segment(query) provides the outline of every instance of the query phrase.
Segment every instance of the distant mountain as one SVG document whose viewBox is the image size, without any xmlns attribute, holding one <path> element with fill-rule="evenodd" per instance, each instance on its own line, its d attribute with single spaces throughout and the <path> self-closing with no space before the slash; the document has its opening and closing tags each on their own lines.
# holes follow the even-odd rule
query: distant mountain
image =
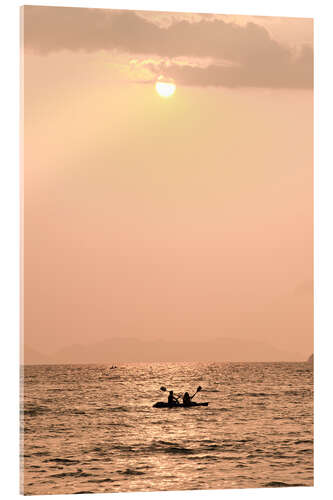
<svg viewBox="0 0 333 500">
<path fill-rule="evenodd" d="M 202 341 L 169 341 L 165 340 L 145 341 L 132 338 L 114 338 L 88 345 L 77 344 L 65 347 L 52 356 L 56 363 L 113 363 L 124 362 L 185 361 L 200 361 L 204 362 L 215 361 L 225 362 L 232 361 L 247 361 L 252 362 L 269 361 L 302 361 L 301 354 L 279 350 L 264 342 L 240 340 L 225 338 Z"/>
<path fill-rule="evenodd" d="M 23 359 L 21 359 L 21 364 L 51 364 L 55 363 L 55 360 L 49 356 L 47 356 L 30 347 L 30 346 L 25 345 L 22 354 Z"/>
<path fill-rule="evenodd" d="M 307 361 L 307 362 L 312 363 L 314 362 L 314 354 L 311 354 Z"/>
</svg>

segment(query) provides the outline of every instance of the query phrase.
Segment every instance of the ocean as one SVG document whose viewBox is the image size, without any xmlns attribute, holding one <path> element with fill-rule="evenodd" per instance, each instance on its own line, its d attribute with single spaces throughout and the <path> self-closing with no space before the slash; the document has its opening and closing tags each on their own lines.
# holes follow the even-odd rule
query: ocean
<svg viewBox="0 0 333 500">
<path fill-rule="evenodd" d="M 313 486 L 313 365 L 309 363 L 134 363 L 118 365 L 117 369 L 110 369 L 111 365 L 33 365 L 21 367 L 22 492 L 26 495 L 187 490 L 303 486 Z M 177 392 L 189 391 L 191 395 L 199 385 L 203 387 L 193 400 L 199 402 L 209 401 L 209 407 L 166 409 L 152 408 L 154 402 L 167 400 L 167 393 L 160 391 L 162 385 Z"/>
</svg>

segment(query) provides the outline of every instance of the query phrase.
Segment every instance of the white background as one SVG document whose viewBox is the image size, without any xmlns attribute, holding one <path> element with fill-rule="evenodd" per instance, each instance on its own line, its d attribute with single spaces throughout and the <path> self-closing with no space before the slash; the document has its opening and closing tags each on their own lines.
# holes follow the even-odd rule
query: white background
<svg viewBox="0 0 333 500">
<path fill-rule="evenodd" d="M 332 317 L 333 304 L 332 295 L 333 274 L 332 270 L 333 248 L 332 211 L 333 187 L 332 177 L 333 157 L 332 152 L 333 136 L 332 117 L 333 113 L 332 98 L 333 86 L 332 69 L 333 63 L 332 8 L 329 0 L 130 0 L 88 1 L 81 0 L 70 2 L 27 1 L 28 5 L 49 5 L 130 9 L 221 13 L 226 14 L 247 14 L 298 17 L 313 17 L 315 28 L 315 159 L 314 189 L 315 201 L 315 421 L 315 488 L 301 488 L 180 492 L 112 494 L 112 499 L 147 500 L 222 499 L 281 499 L 331 498 L 331 465 L 333 446 L 331 426 L 332 377 L 331 370 L 333 322 Z M 2 344 L 1 355 L 1 428 L 2 434 L 0 454 L 1 462 L 0 471 L 1 475 L 0 492 L 1 497 L 8 500 L 19 497 L 19 334 L 20 314 L 19 287 L 20 233 L 19 226 L 20 218 L 19 197 L 20 193 L 19 156 L 19 9 L 21 3 L 15 0 L 1 2 L 1 57 L 0 61 L 1 75 L 0 141 L 1 147 L 0 178 L 0 331 Z M 69 499 L 74 496 L 60 495 L 55 498 Z M 93 499 L 106 498 L 106 495 L 95 495 Z M 82 495 L 84 499 L 92 496 Z M 52 498 L 44 496 L 38 498 Z"/>
</svg>

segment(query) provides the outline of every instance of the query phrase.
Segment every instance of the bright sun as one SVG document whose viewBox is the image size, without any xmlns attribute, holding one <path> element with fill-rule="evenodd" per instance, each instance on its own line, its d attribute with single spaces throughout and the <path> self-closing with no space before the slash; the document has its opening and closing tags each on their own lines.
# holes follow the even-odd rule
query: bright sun
<svg viewBox="0 0 333 500">
<path fill-rule="evenodd" d="M 164 82 L 158 81 L 157 83 L 156 81 L 155 87 L 157 92 L 160 96 L 165 98 L 169 97 L 173 95 L 176 89 L 176 85 L 174 83 Z"/>
</svg>

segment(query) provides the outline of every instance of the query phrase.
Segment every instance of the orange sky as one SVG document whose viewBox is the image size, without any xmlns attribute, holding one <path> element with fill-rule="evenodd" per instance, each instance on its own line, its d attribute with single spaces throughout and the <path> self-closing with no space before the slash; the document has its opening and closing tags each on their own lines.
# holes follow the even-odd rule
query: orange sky
<svg viewBox="0 0 333 500">
<path fill-rule="evenodd" d="M 263 341 L 306 358 L 313 351 L 313 149 L 312 20 L 300 19 L 257 18 L 122 12 L 104 10 L 24 7 L 24 332 L 26 344 L 42 352 L 51 353 L 70 343 L 88 343 L 115 337 L 186 339 L 213 339 L 219 337 Z M 167 100 L 155 93 L 154 82 L 161 73 L 175 80 L 177 92 Z"/>
</svg>

